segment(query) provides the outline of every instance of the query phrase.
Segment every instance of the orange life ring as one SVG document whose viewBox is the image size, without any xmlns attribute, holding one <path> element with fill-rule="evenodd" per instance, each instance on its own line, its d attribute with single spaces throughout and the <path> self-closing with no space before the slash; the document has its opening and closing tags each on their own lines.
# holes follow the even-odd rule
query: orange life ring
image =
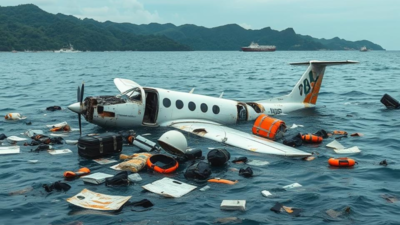
<svg viewBox="0 0 400 225">
<path fill-rule="evenodd" d="M 356 161 L 350 158 L 349 158 L 343 157 L 345 158 L 330 158 L 328 161 L 329 165 L 333 166 L 342 167 L 351 167 L 355 165 L 356 163 Z"/>
<path fill-rule="evenodd" d="M 148 158 L 146 163 L 149 168 L 152 169 L 157 172 L 166 174 L 167 173 L 171 173 L 175 171 L 179 166 L 179 165 L 178 161 L 171 157 L 166 155 L 160 154 L 156 154 L 158 155 L 154 155 Z M 156 164 L 158 162 L 160 162 L 166 165 L 163 166 L 157 166 Z"/>
<path fill-rule="evenodd" d="M 283 134 L 286 130 L 286 126 L 284 121 L 267 116 L 269 115 L 262 114 L 261 115 L 257 117 L 256 121 L 254 123 L 252 130 L 253 134 L 266 138 L 274 140 L 279 138 L 283 136 Z"/>
<path fill-rule="evenodd" d="M 322 137 L 310 134 L 304 134 L 306 135 L 302 135 L 302 140 L 307 143 L 320 143 L 324 140 L 323 139 Z"/>
</svg>

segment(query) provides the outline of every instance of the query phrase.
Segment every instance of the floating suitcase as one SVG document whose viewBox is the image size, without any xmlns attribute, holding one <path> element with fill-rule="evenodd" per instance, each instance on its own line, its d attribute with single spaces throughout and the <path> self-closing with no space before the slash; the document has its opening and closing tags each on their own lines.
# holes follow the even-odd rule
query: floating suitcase
<svg viewBox="0 0 400 225">
<path fill-rule="evenodd" d="M 108 133 L 95 136 L 86 136 L 79 138 L 78 143 L 78 152 L 80 156 L 88 158 L 98 158 L 117 153 L 120 153 L 122 150 L 122 135 L 115 133 Z"/>
<path fill-rule="evenodd" d="M 384 94 L 384 96 L 380 99 L 381 103 L 385 105 L 388 109 L 396 109 L 400 108 L 400 103 L 395 99 L 389 95 L 388 94 Z"/>
</svg>

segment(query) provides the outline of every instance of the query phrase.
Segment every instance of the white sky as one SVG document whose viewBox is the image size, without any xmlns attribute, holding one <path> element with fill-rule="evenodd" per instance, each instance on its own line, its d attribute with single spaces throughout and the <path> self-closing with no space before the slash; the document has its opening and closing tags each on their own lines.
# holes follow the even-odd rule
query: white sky
<svg viewBox="0 0 400 225">
<path fill-rule="evenodd" d="M 152 22 L 163 23 L 171 23 L 176 25 L 193 24 L 210 28 L 223 25 L 236 23 L 248 29 L 257 29 L 268 27 L 277 30 L 281 30 L 291 27 L 299 34 L 308 35 L 318 38 L 328 38 L 339 37 L 351 41 L 368 40 L 380 45 L 387 50 L 400 50 L 400 0 L 293 0 L 0 0 L 0 6 L 15 6 L 19 4 L 33 3 L 48 12 L 72 15 L 81 18 L 91 18 L 103 22 L 107 20 L 115 22 L 127 22 L 137 24 L 147 24 Z"/>
</svg>

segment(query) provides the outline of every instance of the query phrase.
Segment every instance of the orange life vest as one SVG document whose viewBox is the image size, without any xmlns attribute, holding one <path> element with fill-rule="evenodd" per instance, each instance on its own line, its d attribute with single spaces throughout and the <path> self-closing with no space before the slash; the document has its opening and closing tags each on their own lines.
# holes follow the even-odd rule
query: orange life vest
<svg viewBox="0 0 400 225">
<path fill-rule="evenodd" d="M 304 134 L 306 135 L 302 135 L 302 138 L 303 142 L 310 143 L 320 143 L 324 140 L 323 139 L 322 137 L 310 134 Z"/>
<path fill-rule="evenodd" d="M 82 168 L 81 168 L 76 172 L 68 171 L 64 172 L 64 177 L 67 178 L 75 178 L 81 176 L 86 175 L 90 173 L 90 169 L 89 169 L 85 167 Z"/>
</svg>

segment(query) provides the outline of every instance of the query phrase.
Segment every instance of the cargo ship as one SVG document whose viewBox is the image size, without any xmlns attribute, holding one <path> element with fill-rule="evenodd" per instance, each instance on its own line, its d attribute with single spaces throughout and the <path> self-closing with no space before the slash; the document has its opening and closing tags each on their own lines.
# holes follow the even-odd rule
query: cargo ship
<svg viewBox="0 0 400 225">
<path fill-rule="evenodd" d="M 269 51 L 274 51 L 276 50 L 276 46 L 270 45 L 260 45 L 256 43 L 252 42 L 248 47 L 241 47 L 242 51 L 249 52 L 262 52 L 266 51 L 271 52 Z"/>
</svg>

